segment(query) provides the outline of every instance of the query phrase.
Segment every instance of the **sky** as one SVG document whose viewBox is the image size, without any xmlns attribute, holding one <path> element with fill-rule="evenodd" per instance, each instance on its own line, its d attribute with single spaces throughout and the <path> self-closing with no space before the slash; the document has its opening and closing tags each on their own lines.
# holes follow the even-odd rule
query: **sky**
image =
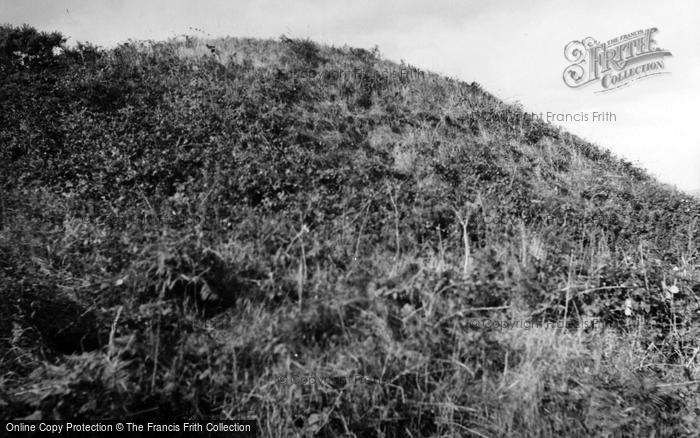
<svg viewBox="0 0 700 438">
<path fill-rule="evenodd" d="M 536 113 L 590 114 L 594 111 L 614 113 L 615 121 L 574 121 L 557 123 L 568 130 L 646 168 L 660 180 L 686 190 L 700 190 L 700 134 L 697 105 L 700 100 L 700 50 L 695 46 L 700 40 L 700 2 L 671 0 L 565 1 L 543 0 L 471 1 L 424 0 L 384 1 L 336 1 L 324 0 L 275 1 L 267 0 L 158 1 L 52 0 L 0 0 L 0 23 L 20 24 L 27 23 L 41 30 L 58 30 L 70 38 L 69 42 L 87 41 L 107 47 L 128 39 L 163 39 L 183 34 L 217 37 L 224 36 L 279 38 L 282 34 L 297 38 L 309 38 L 319 43 L 369 48 L 378 46 L 384 58 L 407 63 L 469 82 L 476 81 L 488 91 L 507 102 L 520 102 L 526 110 Z M 569 64 L 564 55 L 564 47 L 571 41 L 592 37 L 602 42 L 639 29 L 658 28 L 655 38 L 658 46 L 671 52 L 673 56 L 664 58 L 666 74 L 650 77 L 611 92 L 598 93 L 596 87 L 568 88 L 562 80 L 563 71 Z"/>
</svg>

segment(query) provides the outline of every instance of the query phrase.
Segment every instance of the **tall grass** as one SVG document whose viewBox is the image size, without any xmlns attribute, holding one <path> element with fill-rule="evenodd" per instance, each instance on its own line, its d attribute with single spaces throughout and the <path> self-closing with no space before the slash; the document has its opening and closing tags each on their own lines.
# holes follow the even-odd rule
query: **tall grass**
<svg viewBox="0 0 700 438">
<path fill-rule="evenodd" d="M 108 52 L 84 45 L 37 65 L 3 59 L 3 118 L 0 175 L 2 207 L 0 297 L 0 402 L 3 418 L 253 418 L 265 436 L 684 436 L 698 431 L 697 375 L 698 201 L 662 184 L 608 152 L 543 123 L 522 117 L 523 108 L 506 105 L 477 86 L 427 73 L 396 77 L 389 72 L 416 69 L 381 59 L 378 51 L 319 46 L 307 40 L 202 40 L 190 37 L 163 42 L 128 42 Z"/>
</svg>

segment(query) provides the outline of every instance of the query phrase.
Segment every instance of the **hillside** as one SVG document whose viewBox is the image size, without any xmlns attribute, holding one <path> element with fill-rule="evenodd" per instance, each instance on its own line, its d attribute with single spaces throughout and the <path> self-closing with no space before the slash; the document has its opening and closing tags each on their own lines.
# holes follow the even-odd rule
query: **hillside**
<svg viewBox="0 0 700 438">
<path fill-rule="evenodd" d="M 503 103 L 480 87 L 382 59 L 377 50 L 328 47 L 284 37 L 277 41 L 228 38 L 206 41 L 191 37 L 163 42 L 128 42 L 106 51 L 87 44 L 55 51 L 61 37 L 4 27 L 0 33 L 0 255 L 0 417 L 118 419 L 253 418 L 265 436 L 448 436 L 648 436 L 690 435 L 700 427 L 698 385 L 700 262 L 698 257 L 700 201 L 651 179 L 646 172 L 575 136 L 524 116 L 524 109 Z"/>
</svg>

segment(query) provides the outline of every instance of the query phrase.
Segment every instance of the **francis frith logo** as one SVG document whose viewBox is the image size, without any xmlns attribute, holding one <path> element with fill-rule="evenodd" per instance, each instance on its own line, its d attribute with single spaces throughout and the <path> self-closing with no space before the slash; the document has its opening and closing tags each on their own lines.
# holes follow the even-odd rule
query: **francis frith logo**
<svg viewBox="0 0 700 438">
<path fill-rule="evenodd" d="M 565 57 L 571 64 L 564 70 L 563 79 L 566 85 L 572 88 L 578 88 L 593 84 L 597 84 L 600 88 L 597 92 L 611 91 L 628 85 L 634 81 L 651 76 L 666 73 L 665 56 L 672 56 L 671 52 L 658 47 L 655 37 L 658 28 L 649 28 L 622 35 L 602 43 L 591 37 L 569 42 L 565 48 Z"/>
</svg>

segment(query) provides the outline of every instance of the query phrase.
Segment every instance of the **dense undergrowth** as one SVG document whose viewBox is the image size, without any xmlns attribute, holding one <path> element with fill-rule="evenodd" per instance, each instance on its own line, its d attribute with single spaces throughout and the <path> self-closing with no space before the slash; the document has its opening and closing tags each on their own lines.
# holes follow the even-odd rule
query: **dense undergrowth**
<svg viewBox="0 0 700 438">
<path fill-rule="evenodd" d="M 60 35 L 38 35 L 32 30 L 3 27 L 0 42 L 0 417 L 118 419 L 253 418 L 266 436 L 473 436 L 692 435 L 699 427 L 698 373 L 699 201 L 661 184 L 640 169 L 583 140 L 528 117 L 519 106 L 505 104 L 477 86 L 382 60 L 377 50 L 321 47 L 307 40 L 186 39 L 163 42 L 129 42 L 107 51 L 88 45 L 59 49 Z"/>
</svg>

